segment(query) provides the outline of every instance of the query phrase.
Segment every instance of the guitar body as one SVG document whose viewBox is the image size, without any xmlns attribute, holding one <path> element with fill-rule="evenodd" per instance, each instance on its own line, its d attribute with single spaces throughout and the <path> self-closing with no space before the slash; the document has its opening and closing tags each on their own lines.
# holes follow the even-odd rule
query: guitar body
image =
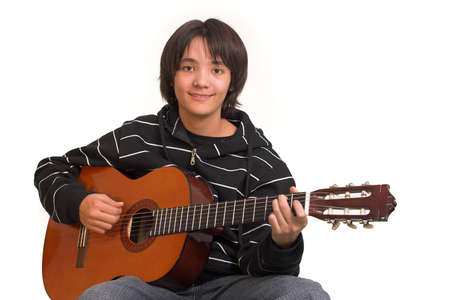
<svg viewBox="0 0 450 300">
<path fill-rule="evenodd" d="M 211 192 L 205 183 L 172 167 L 158 169 L 136 180 L 129 179 L 113 168 L 105 167 L 83 167 L 79 180 L 88 190 L 106 194 L 114 200 L 124 202 L 121 220 L 106 234 L 91 233 L 83 226 L 62 224 L 49 219 L 45 240 L 43 256 L 43 278 L 46 291 L 51 299 L 76 299 L 81 293 L 92 285 L 126 275 L 136 276 L 147 282 L 152 282 L 157 285 L 176 290 L 192 284 L 202 271 L 208 258 L 212 234 L 208 231 L 181 233 L 149 237 L 147 233 L 150 228 L 139 224 L 139 214 L 150 212 L 156 209 L 209 203 L 213 202 Z M 132 234 L 140 227 L 137 234 Z"/>
</svg>

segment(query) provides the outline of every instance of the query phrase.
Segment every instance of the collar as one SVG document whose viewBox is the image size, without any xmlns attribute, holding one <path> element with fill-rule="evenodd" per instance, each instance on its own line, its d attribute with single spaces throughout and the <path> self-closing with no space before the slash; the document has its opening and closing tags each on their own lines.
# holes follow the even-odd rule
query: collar
<svg viewBox="0 0 450 300">
<path fill-rule="evenodd" d="M 225 141 L 220 140 L 214 143 L 209 143 L 201 145 L 197 148 L 198 155 L 203 158 L 216 158 L 227 154 L 248 153 L 250 148 L 265 146 L 270 146 L 270 144 L 256 129 L 247 114 L 243 111 L 235 109 L 227 119 L 237 127 L 237 129 L 233 136 Z M 169 105 L 165 105 L 158 113 L 159 123 L 162 124 L 164 133 L 184 142 L 193 147 L 193 145 L 181 120 L 178 113 L 178 110 L 170 107 Z"/>
</svg>

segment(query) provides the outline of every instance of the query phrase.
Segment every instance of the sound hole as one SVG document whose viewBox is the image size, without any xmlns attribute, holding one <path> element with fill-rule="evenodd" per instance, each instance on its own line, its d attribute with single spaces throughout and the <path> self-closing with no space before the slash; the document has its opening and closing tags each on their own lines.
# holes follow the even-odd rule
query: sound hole
<svg viewBox="0 0 450 300">
<path fill-rule="evenodd" d="M 136 212 L 133 216 L 129 225 L 129 230 L 128 234 L 131 241 L 135 243 L 141 243 L 149 238 L 149 233 L 151 229 L 153 222 L 153 217 L 150 210 L 145 208 L 142 208 Z"/>
</svg>

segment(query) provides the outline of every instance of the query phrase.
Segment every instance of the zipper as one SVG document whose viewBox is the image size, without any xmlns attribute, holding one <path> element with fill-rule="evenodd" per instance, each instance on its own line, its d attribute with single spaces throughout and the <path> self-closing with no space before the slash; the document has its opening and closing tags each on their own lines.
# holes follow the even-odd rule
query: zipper
<svg viewBox="0 0 450 300">
<path fill-rule="evenodd" d="M 198 149 L 194 148 L 192 150 L 191 160 L 190 161 L 190 165 L 193 166 L 195 165 L 195 157 L 197 150 Z"/>
</svg>

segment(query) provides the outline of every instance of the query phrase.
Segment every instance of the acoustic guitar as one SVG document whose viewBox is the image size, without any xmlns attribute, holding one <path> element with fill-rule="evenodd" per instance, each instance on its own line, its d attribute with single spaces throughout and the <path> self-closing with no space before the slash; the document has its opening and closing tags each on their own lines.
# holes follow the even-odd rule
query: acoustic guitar
<svg viewBox="0 0 450 300">
<path fill-rule="evenodd" d="M 45 240 L 43 255 L 43 279 L 46 291 L 51 299 L 75 299 L 90 286 L 124 275 L 136 276 L 147 282 L 175 290 L 181 289 L 193 283 L 202 271 L 206 263 L 215 228 L 253 222 L 266 222 L 272 210 L 272 202 L 277 196 L 258 197 L 215 203 L 209 188 L 203 181 L 174 167 L 166 167 L 158 169 L 136 180 L 130 179 L 111 167 L 83 167 L 78 180 L 89 190 L 106 194 L 115 200 L 124 202 L 120 219 L 106 235 L 90 232 L 83 224 L 68 225 L 49 220 Z M 372 221 L 386 221 L 396 205 L 395 198 L 390 194 L 388 184 L 339 187 L 332 187 L 308 193 L 287 194 L 290 205 L 296 200 L 300 201 L 308 215 L 333 223 L 334 230 L 341 221 L 354 228 L 354 222 L 360 222 L 369 229 Z"/>
</svg>

